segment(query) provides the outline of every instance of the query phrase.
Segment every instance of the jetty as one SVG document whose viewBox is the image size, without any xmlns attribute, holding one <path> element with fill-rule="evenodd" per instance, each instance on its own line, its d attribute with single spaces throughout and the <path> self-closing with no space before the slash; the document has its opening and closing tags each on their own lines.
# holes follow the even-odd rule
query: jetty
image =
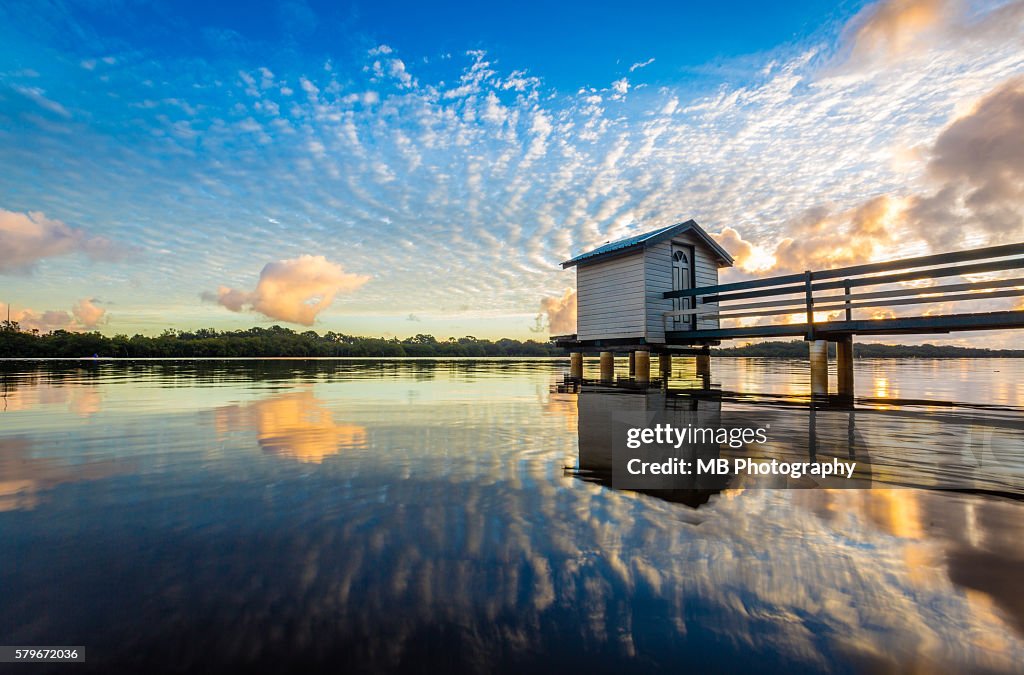
<svg viewBox="0 0 1024 675">
<path fill-rule="evenodd" d="M 1024 310 L 979 311 L 978 302 L 1024 296 L 1024 278 L 1017 270 L 1024 268 L 1024 242 L 720 284 L 717 270 L 733 265 L 733 258 L 693 220 L 602 245 L 562 263 L 563 268 L 577 268 L 577 334 L 553 336 L 551 340 L 571 353 L 570 377 L 582 379 L 584 352 L 600 352 L 601 380 L 612 379 L 615 353 L 628 353 L 630 374 L 639 384 L 650 380 L 651 355 L 658 355 L 661 373 L 670 373 L 673 355 L 696 356 L 698 375 L 710 373 L 710 347 L 734 339 L 801 337 L 807 341 L 812 395 L 828 395 L 828 342 L 836 343 L 838 397 L 854 397 L 853 336 L 926 334 L 1024 328 Z M 934 313 L 936 303 L 956 305 L 957 312 Z M 899 317 L 890 307 L 921 306 Z"/>
</svg>

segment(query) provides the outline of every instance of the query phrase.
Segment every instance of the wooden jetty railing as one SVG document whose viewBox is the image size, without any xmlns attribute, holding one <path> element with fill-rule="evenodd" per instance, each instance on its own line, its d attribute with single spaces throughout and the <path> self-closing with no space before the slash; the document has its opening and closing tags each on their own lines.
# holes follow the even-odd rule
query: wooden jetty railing
<svg viewBox="0 0 1024 675">
<path fill-rule="evenodd" d="M 812 340 L 838 334 L 873 333 L 877 334 L 922 333 L 1024 327 L 1024 311 L 1009 311 L 879 318 L 854 320 L 854 310 L 909 305 L 986 300 L 1024 295 L 1024 276 L 936 285 L 889 288 L 864 292 L 853 290 L 901 283 L 1024 269 L 1024 243 L 1005 245 L 825 270 L 666 292 L 664 298 L 693 298 L 695 308 L 662 313 L 668 341 L 797 335 Z M 722 320 L 777 316 L 800 314 L 805 321 L 780 323 L 760 322 L 754 326 L 674 331 L 669 328 L 669 318 L 692 315 Z M 837 320 L 815 321 L 815 313 L 839 311 L 844 318 Z M 770 297 L 774 299 L 764 301 L 732 303 Z"/>
</svg>

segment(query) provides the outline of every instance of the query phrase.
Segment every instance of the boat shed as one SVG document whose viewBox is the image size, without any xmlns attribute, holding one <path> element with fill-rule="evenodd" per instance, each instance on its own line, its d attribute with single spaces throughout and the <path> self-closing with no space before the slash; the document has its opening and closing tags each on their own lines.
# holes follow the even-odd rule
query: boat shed
<svg viewBox="0 0 1024 675">
<path fill-rule="evenodd" d="M 664 292 L 718 285 L 718 268 L 733 266 L 733 258 L 693 220 L 605 244 L 562 263 L 563 268 L 577 267 L 577 335 L 556 338 L 567 346 L 588 347 L 639 346 L 666 347 L 665 331 L 715 329 L 719 327 L 718 316 L 702 317 L 677 312 L 693 309 L 690 304 L 694 298 L 663 299 Z M 701 309 L 714 309 L 714 305 L 702 306 Z"/>
</svg>

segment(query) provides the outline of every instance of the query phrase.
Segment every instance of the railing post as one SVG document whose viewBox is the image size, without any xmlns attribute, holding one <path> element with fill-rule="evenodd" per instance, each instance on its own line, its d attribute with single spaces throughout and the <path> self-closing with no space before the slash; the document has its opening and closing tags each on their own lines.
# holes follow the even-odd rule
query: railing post
<svg viewBox="0 0 1024 675">
<path fill-rule="evenodd" d="M 852 321 L 852 312 L 850 295 L 851 295 L 850 279 L 844 279 L 844 293 L 846 297 L 845 300 L 845 316 L 847 321 Z"/>
<path fill-rule="evenodd" d="M 806 340 L 814 340 L 814 334 L 813 302 L 812 282 L 813 274 L 809 269 L 805 273 L 805 291 L 806 313 L 807 331 Z"/>
</svg>

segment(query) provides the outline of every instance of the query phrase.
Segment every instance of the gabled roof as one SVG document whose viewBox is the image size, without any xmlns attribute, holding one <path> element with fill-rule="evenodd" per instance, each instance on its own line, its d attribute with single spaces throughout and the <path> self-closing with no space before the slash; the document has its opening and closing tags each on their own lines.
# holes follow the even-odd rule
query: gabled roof
<svg viewBox="0 0 1024 675">
<path fill-rule="evenodd" d="M 683 233 L 690 232 L 706 244 L 717 257 L 721 266 L 732 266 L 733 260 L 730 254 L 724 249 L 706 232 L 692 219 L 685 222 L 661 228 L 657 230 L 607 243 L 597 248 L 579 255 L 562 263 L 563 269 L 583 263 L 624 253 L 629 249 L 648 246 L 666 240 Z"/>
</svg>

